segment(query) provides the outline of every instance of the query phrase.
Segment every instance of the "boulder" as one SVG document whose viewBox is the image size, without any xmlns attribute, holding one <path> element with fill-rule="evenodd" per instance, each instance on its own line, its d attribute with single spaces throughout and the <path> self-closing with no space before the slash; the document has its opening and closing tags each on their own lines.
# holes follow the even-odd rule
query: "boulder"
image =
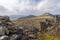
<svg viewBox="0 0 60 40">
<path fill-rule="evenodd" d="M 10 36 L 10 40 L 21 40 L 22 36 L 23 35 L 14 34 Z"/>
<path fill-rule="evenodd" d="M 0 39 L 1 40 L 9 40 L 9 37 L 4 35 L 5 36 L 1 36 Z"/>
<path fill-rule="evenodd" d="M 0 26 L 0 36 L 2 36 L 6 34 L 10 34 L 9 33 L 8 29 L 4 26 Z"/>
</svg>

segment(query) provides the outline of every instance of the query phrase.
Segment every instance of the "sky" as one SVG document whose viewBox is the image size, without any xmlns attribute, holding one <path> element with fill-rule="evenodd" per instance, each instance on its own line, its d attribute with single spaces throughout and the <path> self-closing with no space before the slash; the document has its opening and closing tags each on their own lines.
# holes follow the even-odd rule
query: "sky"
<svg viewBox="0 0 60 40">
<path fill-rule="evenodd" d="M 39 15 L 45 13 L 58 14 L 60 14 L 60 0 L 0 0 L 0 15 Z"/>
</svg>

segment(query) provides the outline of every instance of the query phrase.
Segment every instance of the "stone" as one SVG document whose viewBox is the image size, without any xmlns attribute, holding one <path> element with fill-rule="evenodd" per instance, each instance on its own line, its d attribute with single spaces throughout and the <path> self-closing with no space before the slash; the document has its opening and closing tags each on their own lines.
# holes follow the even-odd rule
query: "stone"
<svg viewBox="0 0 60 40">
<path fill-rule="evenodd" d="M 22 37 L 22 35 L 14 34 L 10 37 L 10 40 L 20 40 Z"/>
<path fill-rule="evenodd" d="M 32 38 L 35 38 L 38 31 L 33 25 L 33 27 L 31 26 L 28 27 L 28 26 L 21 27 L 13 23 L 12 22 L 9 18 L 8 16 L 0 16 L 0 40 L 29 40 L 30 39 L 29 36 Z M 30 34 L 31 33 L 33 34 Z"/>
<path fill-rule="evenodd" d="M 4 26 L 0 26 L 0 36 L 7 34 L 9 34 L 9 33 L 8 29 Z"/>
<path fill-rule="evenodd" d="M 1 36 L 0 39 L 1 40 L 9 40 L 9 37 L 4 35 L 5 36 Z"/>
</svg>

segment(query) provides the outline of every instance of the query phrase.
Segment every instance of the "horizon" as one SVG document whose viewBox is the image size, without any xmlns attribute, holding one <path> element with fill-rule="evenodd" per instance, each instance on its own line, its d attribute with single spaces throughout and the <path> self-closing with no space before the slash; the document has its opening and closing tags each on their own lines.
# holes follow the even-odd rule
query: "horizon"
<svg viewBox="0 0 60 40">
<path fill-rule="evenodd" d="M 40 15 L 36 15 L 32 14 L 28 15 L 0 15 L 1 16 L 30 16 L 31 15 L 35 16 L 39 16 L 47 13 L 41 13 Z M 56 14 L 48 13 L 49 14 L 56 15 L 60 15 L 60 14 Z"/>
</svg>

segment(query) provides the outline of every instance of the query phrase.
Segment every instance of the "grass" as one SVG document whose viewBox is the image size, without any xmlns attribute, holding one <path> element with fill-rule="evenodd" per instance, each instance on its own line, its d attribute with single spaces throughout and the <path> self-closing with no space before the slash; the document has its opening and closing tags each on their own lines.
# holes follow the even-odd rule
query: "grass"
<svg viewBox="0 0 60 40">
<path fill-rule="evenodd" d="M 28 28 L 29 26 L 33 26 L 36 27 L 37 29 L 41 30 L 41 26 L 40 26 L 40 18 L 30 18 L 30 19 L 28 18 L 28 19 L 22 19 L 22 20 L 14 20 L 12 22 L 20 26 L 28 25 Z M 48 32 L 47 33 L 43 33 L 43 34 L 38 34 L 37 38 L 41 40 L 60 40 L 60 29 L 59 30 L 57 30 L 56 34 L 53 35 L 52 33 Z M 52 22 L 53 26 L 51 27 L 56 26 L 57 27 L 58 26 L 57 23 L 54 23 Z M 29 25 L 28 24 L 29 24 Z M 53 33 L 54 33 L 54 32 Z M 55 36 L 54 36 L 55 35 Z"/>
</svg>

